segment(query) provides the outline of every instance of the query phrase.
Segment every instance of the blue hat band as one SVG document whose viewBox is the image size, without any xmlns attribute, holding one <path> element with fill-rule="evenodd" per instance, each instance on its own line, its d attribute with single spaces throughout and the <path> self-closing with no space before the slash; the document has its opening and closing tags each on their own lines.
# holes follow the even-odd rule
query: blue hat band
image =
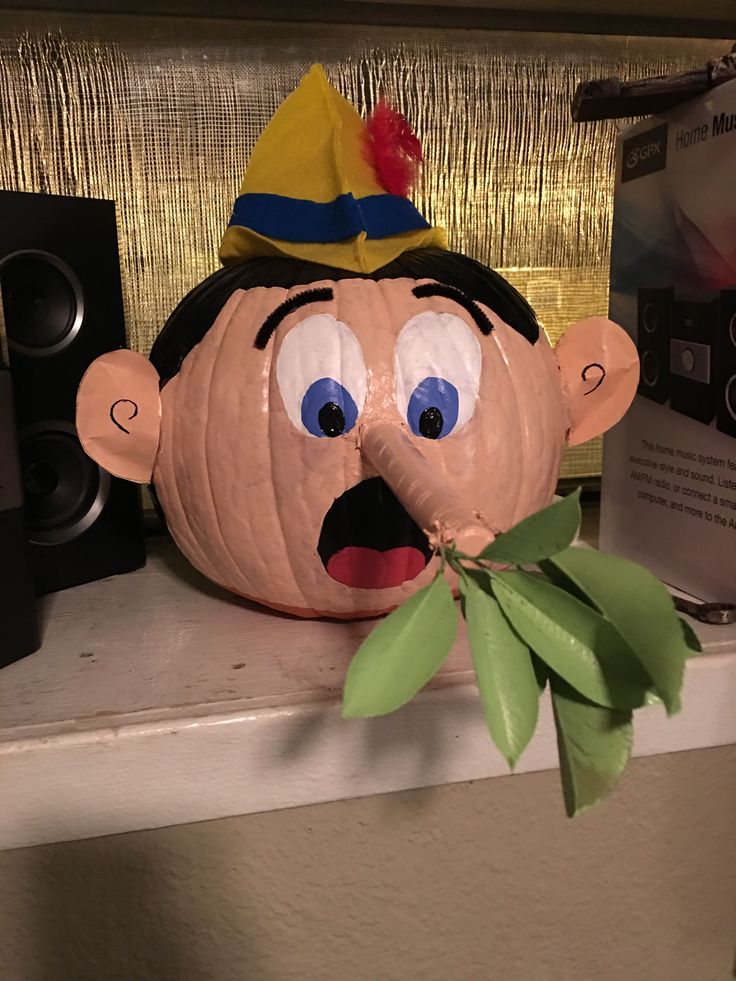
<svg viewBox="0 0 736 981">
<path fill-rule="evenodd" d="M 325 244 L 351 239 L 365 231 L 367 239 L 382 239 L 410 231 L 431 228 L 428 223 L 409 200 L 398 195 L 380 194 L 356 198 L 350 193 L 340 195 L 332 201 L 324 203 L 264 193 L 246 193 L 237 198 L 229 225 L 247 228 L 269 238 L 292 242 Z"/>
</svg>

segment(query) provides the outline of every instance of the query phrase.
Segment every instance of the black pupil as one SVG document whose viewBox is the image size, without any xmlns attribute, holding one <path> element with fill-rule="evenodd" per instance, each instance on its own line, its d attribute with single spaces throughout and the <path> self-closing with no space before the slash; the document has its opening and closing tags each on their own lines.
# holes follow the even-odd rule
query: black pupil
<svg viewBox="0 0 736 981">
<path fill-rule="evenodd" d="M 344 414 L 340 406 L 334 402 L 328 402 L 319 410 L 318 417 L 319 426 L 324 434 L 328 437 L 336 437 L 342 434 L 345 428 L 345 419 Z"/>
<path fill-rule="evenodd" d="M 436 439 L 441 435 L 443 424 L 443 417 L 441 411 L 436 407 L 428 407 L 423 410 L 420 416 L 419 423 L 419 429 L 423 437 L 430 439 Z"/>
</svg>

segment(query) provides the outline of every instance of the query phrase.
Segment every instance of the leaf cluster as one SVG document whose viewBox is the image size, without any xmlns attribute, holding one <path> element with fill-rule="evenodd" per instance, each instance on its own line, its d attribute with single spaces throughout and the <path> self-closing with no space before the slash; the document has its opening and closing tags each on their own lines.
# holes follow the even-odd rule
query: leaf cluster
<svg viewBox="0 0 736 981">
<path fill-rule="evenodd" d="M 696 636 L 677 614 L 671 597 L 659 580 L 642 567 L 624 558 L 573 545 L 581 519 L 579 490 L 526 519 L 498 537 L 477 556 L 465 555 L 453 547 L 444 548 L 437 576 L 373 628 L 352 659 L 344 688 L 343 713 L 347 718 L 389 714 L 410 700 L 436 673 L 453 647 L 457 629 L 457 610 L 445 572 L 448 568 L 456 573 L 481 702 L 491 738 L 513 769 L 535 732 L 542 693 L 549 686 L 557 735 L 563 796 L 567 813 L 573 817 L 596 803 L 613 788 L 626 767 L 631 752 L 634 710 L 661 702 L 669 715 L 679 710 L 685 661 L 700 649 Z"/>
</svg>

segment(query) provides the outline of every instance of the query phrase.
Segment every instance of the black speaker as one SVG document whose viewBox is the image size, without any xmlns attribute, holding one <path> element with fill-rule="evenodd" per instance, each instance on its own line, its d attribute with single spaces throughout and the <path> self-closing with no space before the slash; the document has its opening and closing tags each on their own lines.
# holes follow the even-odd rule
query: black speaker
<svg viewBox="0 0 736 981">
<path fill-rule="evenodd" d="M 670 286 L 666 288 L 643 288 L 638 291 L 637 322 L 637 347 L 640 359 L 640 377 L 638 393 L 660 404 L 666 402 L 670 395 L 670 322 L 674 291 Z"/>
<path fill-rule="evenodd" d="M 715 418 L 717 406 L 717 389 L 715 377 L 715 361 L 718 348 L 718 300 L 708 302 L 688 301 L 673 301 L 672 308 L 670 350 L 670 408 L 708 425 Z"/>
<path fill-rule="evenodd" d="M 39 595 L 137 568 L 145 561 L 139 488 L 111 476 L 86 456 L 77 438 L 74 422 L 77 387 L 88 365 L 100 354 L 126 345 L 114 202 L 0 191 L 0 283 L 13 384 L 32 571 Z"/>
<path fill-rule="evenodd" d="M 10 375 L 0 360 L 0 668 L 38 649 L 40 641 L 34 586 L 31 574 L 28 542 L 23 511 L 23 500 Z"/>
<path fill-rule="evenodd" d="M 736 289 L 721 291 L 719 303 L 719 346 L 716 370 L 717 397 L 718 401 L 717 414 L 717 429 L 736 438 Z"/>
</svg>

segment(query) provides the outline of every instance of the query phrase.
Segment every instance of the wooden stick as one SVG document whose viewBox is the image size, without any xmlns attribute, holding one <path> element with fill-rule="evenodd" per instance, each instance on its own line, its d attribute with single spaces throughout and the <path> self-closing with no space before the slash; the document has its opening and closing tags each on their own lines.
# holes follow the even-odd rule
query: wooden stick
<svg viewBox="0 0 736 981">
<path fill-rule="evenodd" d="M 454 543 L 459 550 L 470 555 L 476 555 L 494 540 L 495 533 L 482 516 L 457 495 L 401 428 L 394 424 L 377 422 L 364 426 L 360 434 L 360 449 L 366 460 L 372 464 L 422 530 L 427 534 L 431 544 L 436 547 Z"/>
<path fill-rule="evenodd" d="M 571 108 L 573 120 L 579 122 L 657 114 L 663 112 L 720 84 L 736 78 L 736 52 L 710 61 L 704 67 L 669 76 L 658 76 L 630 81 L 622 81 L 617 78 L 600 79 L 581 83 L 576 90 Z"/>
</svg>

